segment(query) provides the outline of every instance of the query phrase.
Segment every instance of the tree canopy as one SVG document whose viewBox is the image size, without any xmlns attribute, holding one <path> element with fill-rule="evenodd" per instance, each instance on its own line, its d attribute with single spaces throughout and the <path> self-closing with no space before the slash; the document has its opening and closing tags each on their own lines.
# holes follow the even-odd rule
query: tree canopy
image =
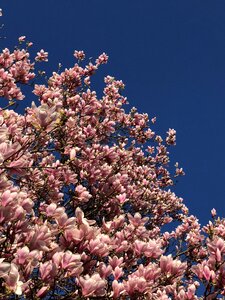
<svg viewBox="0 0 225 300">
<path fill-rule="evenodd" d="M 212 210 L 212 220 L 202 228 L 195 216 L 189 214 L 188 209 L 183 202 L 172 190 L 176 177 L 185 174 L 176 162 L 173 175 L 168 148 L 176 144 L 176 130 L 169 129 L 164 139 L 153 130 L 157 118 L 149 119 L 147 114 L 140 114 L 135 107 L 128 113 L 125 109 L 127 100 L 123 93 L 124 83 L 110 76 L 104 78 L 105 85 L 102 97 L 98 97 L 91 84 L 92 77 L 101 65 L 107 63 L 108 57 L 104 52 L 95 61 L 84 63 L 86 54 L 82 51 L 74 51 L 75 62 L 71 68 L 54 72 L 49 78 L 41 71 L 37 71 L 39 63 L 48 61 L 48 53 L 41 49 L 35 56 L 32 50 L 32 43 L 26 41 L 26 36 L 20 36 L 18 45 L 14 50 L 2 49 L 0 56 L 0 95 L 5 106 L 0 107 L 0 299 L 163 299 L 215 299 L 224 294 L 225 274 L 224 264 L 225 244 L 225 221 L 216 216 L 216 210 Z M 25 85 L 30 87 L 36 100 L 30 104 L 26 93 Z M 19 101 L 27 101 L 28 105 L 24 113 L 19 112 Z"/>
</svg>

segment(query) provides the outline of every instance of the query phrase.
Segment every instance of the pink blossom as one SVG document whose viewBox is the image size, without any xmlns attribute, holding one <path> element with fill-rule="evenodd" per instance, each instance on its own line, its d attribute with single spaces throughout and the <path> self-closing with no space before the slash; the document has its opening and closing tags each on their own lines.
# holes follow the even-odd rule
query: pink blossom
<svg viewBox="0 0 225 300">
<path fill-rule="evenodd" d="M 12 263 L 7 273 L 2 276 L 5 279 L 6 283 L 6 284 L 10 290 L 13 290 L 16 295 L 21 295 L 22 293 L 22 288 L 23 282 L 19 280 L 20 278 L 17 266 L 16 265 Z"/>
<path fill-rule="evenodd" d="M 217 213 L 215 209 L 213 208 L 211 211 L 212 218 L 213 217 L 215 217 Z"/>
<path fill-rule="evenodd" d="M 117 256 L 112 256 L 114 257 L 109 257 L 109 263 L 114 270 L 116 267 L 117 267 L 122 265 L 123 261 L 123 257 L 118 258 Z"/>
<path fill-rule="evenodd" d="M 127 200 L 126 197 L 126 193 L 122 193 L 124 194 L 117 195 L 116 197 L 119 201 L 120 204 L 122 204 Z"/>
<path fill-rule="evenodd" d="M 37 51 L 37 56 L 35 58 L 36 61 L 43 61 L 47 62 L 48 60 L 48 52 L 45 52 L 42 48 L 38 53 Z"/>
<path fill-rule="evenodd" d="M 117 266 L 113 271 L 114 272 L 112 272 L 115 279 L 116 280 L 117 280 L 124 275 L 123 269 Z"/>
<path fill-rule="evenodd" d="M 186 263 L 182 263 L 182 262 L 176 259 L 174 261 L 171 255 L 168 256 L 161 256 L 160 259 L 160 268 L 162 272 L 167 274 L 174 275 L 176 274 L 178 276 L 182 274 L 185 271 L 186 267 Z"/>
<path fill-rule="evenodd" d="M 99 265 L 99 276 L 100 274 L 101 278 L 106 279 L 112 272 L 112 267 L 110 265 L 106 266 L 102 261 Z"/>
<path fill-rule="evenodd" d="M 176 143 L 176 132 L 175 130 L 170 128 L 167 133 L 168 135 L 166 139 L 167 144 L 170 145 L 175 145 Z"/>
<path fill-rule="evenodd" d="M 77 58 L 79 60 L 84 60 L 85 59 L 85 55 L 84 51 L 79 51 L 75 50 L 74 54 L 75 58 Z"/>
<path fill-rule="evenodd" d="M 93 274 L 92 276 L 86 275 L 83 277 L 79 277 L 79 282 L 81 286 L 83 296 L 88 297 L 92 296 L 99 297 L 97 296 L 102 297 L 105 295 L 106 291 L 105 289 L 106 285 L 106 281 L 100 278 L 99 274 L 95 273 L 97 274 Z"/>
<path fill-rule="evenodd" d="M 26 37 L 27 36 L 20 36 L 18 39 L 20 43 L 25 41 Z"/>
<path fill-rule="evenodd" d="M 102 53 L 98 58 L 96 61 L 97 66 L 98 65 L 107 63 L 108 59 L 108 56 L 104 53 Z"/>
<path fill-rule="evenodd" d="M 86 202 L 91 198 L 91 194 L 86 190 L 86 188 L 81 185 L 78 185 L 75 190 L 77 194 L 78 200 L 82 202 Z"/>
<path fill-rule="evenodd" d="M 119 299 L 120 295 L 124 293 L 125 290 L 124 287 L 123 283 L 120 283 L 116 280 L 114 280 L 112 284 L 113 294 L 113 299 Z"/>
<path fill-rule="evenodd" d="M 79 260 L 81 259 L 80 255 L 76 254 L 71 253 L 73 252 L 67 251 L 65 253 L 61 252 L 58 252 L 54 254 L 52 260 L 55 265 L 59 268 L 65 269 L 70 276 L 73 275 L 77 276 L 78 275 L 82 272 L 83 268 L 82 267 L 82 262 Z"/>
<path fill-rule="evenodd" d="M 41 279 L 44 281 L 42 282 L 48 282 L 53 278 L 55 277 L 58 271 L 55 264 L 54 264 L 50 261 L 43 263 L 40 264 L 40 269 L 39 267 Z"/>
</svg>

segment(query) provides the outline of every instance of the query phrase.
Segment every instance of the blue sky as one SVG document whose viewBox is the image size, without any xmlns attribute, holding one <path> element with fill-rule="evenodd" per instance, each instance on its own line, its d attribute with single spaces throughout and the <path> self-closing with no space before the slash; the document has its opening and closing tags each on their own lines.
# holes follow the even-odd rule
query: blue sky
<svg viewBox="0 0 225 300">
<path fill-rule="evenodd" d="M 225 216 L 225 58 L 225 0 L 187 0 L 143 0 L 139 1 L 131 0 L 115 0 L 111 1 L 99 0 L 41 0 L 37 1 L 23 0 L 15 1 L 2 1 L 1 5 L 4 16 L 0 19 L 5 25 L 0 35 L 7 38 L 0 41 L 1 48 L 15 46 L 18 36 L 25 35 L 34 43 L 34 49 L 38 50 L 42 48 L 49 52 L 49 71 L 56 70 L 59 62 L 65 67 L 70 67 L 74 62 L 73 55 L 74 50 L 84 50 L 88 57 L 95 57 L 105 51 L 110 57 L 108 65 L 104 66 L 95 78 L 96 89 L 100 90 L 103 85 L 103 76 L 108 74 L 123 80 L 126 85 L 125 93 L 131 105 L 137 107 L 139 111 L 148 113 L 150 117 L 157 116 L 157 124 L 154 128 L 163 134 L 169 128 L 175 128 L 177 132 L 177 147 L 172 149 L 171 158 L 173 162 L 179 161 L 185 170 L 186 176 L 181 178 L 175 188 L 175 192 L 182 197 L 192 213 L 198 217 L 203 225 L 210 217 L 210 211 L 214 206 L 221 217 Z M 26 106 L 34 99 L 27 99 Z"/>
</svg>

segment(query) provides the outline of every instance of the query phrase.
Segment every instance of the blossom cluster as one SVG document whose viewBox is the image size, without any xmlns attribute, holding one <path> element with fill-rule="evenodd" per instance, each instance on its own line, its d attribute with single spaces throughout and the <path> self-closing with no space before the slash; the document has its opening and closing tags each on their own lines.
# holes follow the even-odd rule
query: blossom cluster
<svg viewBox="0 0 225 300">
<path fill-rule="evenodd" d="M 103 96 L 99 99 L 96 92 L 90 89 L 91 78 L 100 66 L 108 61 L 108 56 L 104 53 L 98 57 L 94 63 L 89 62 L 84 68 L 78 63 L 85 59 L 85 52 L 75 50 L 74 55 L 78 61 L 71 68 L 53 73 L 46 85 L 35 83 L 33 90 L 36 100 L 21 114 L 15 111 L 12 106 L 0 109 L 0 299 L 9 299 L 15 295 L 20 299 L 86 299 L 174 299 L 178 300 L 213 299 L 225 294 L 225 220 L 216 217 L 216 211 L 212 209 L 212 221 L 202 228 L 196 217 L 188 214 L 188 209 L 183 202 L 172 190 L 174 178 L 171 174 L 168 146 L 176 144 L 176 131 L 170 128 L 165 139 L 158 135 L 150 128 L 148 115 L 138 113 L 136 108 L 132 108 L 130 112 L 126 112 L 124 106 L 128 102 L 122 93 L 124 83 L 110 76 L 106 76 Z M 3 100 L 20 100 L 24 98 L 21 85 L 27 84 L 35 78 L 34 66 L 27 48 L 14 50 L 4 49 L 0 54 L 0 94 Z M 47 61 L 48 53 L 40 49 L 34 61 Z M 175 177 L 183 174 L 183 169 L 176 164 Z M 26 38 L 22 36 L 18 41 L 23 44 Z M 152 127 L 157 118 L 152 118 Z"/>
</svg>

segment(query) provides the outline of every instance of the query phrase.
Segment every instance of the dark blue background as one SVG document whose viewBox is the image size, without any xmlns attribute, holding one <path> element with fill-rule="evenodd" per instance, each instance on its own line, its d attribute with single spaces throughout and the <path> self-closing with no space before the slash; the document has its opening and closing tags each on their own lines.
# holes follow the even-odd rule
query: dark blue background
<svg viewBox="0 0 225 300">
<path fill-rule="evenodd" d="M 175 189 L 176 193 L 183 197 L 191 212 L 199 217 L 203 225 L 210 217 L 210 211 L 214 206 L 221 216 L 225 216 L 225 127 L 224 123 L 225 109 L 225 0 L 189 0 L 185 1 L 177 0 L 115 0 L 111 1 L 99 0 L 41 0 L 37 1 L 23 0 L 5 1 L 1 4 L 4 15 L 0 20 L 6 25 L 0 33 L 7 38 L 0 41 L 1 48 L 6 46 L 13 47 L 16 43 L 19 36 L 26 35 L 29 40 L 33 41 L 35 51 L 42 48 L 49 52 L 49 70 L 56 70 L 59 62 L 65 67 L 70 67 L 74 62 L 73 55 L 74 50 L 84 50 L 88 57 L 95 57 L 105 51 L 110 57 L 109 64 L 101 69 L 95 80 L 97 91 L 103 86 L 103 76 L 108 74 L 123 80 L 126 85 L 125 93 L 128 97 L 130 104 L 137 107 L 139 111 L 148 113 L 150 117 L 157 116 L 158 123 L 153 129 L 157 129 L 163 134 L 169 127 L 177 129 L 177 147 L 172 149 L 172 162 L 179 161 L 185 170 L 186 176 L 180 179 Z M 26 99 L 26 107 L 33 100 L 31 95 L 31 99 Z"/>
</svg>

